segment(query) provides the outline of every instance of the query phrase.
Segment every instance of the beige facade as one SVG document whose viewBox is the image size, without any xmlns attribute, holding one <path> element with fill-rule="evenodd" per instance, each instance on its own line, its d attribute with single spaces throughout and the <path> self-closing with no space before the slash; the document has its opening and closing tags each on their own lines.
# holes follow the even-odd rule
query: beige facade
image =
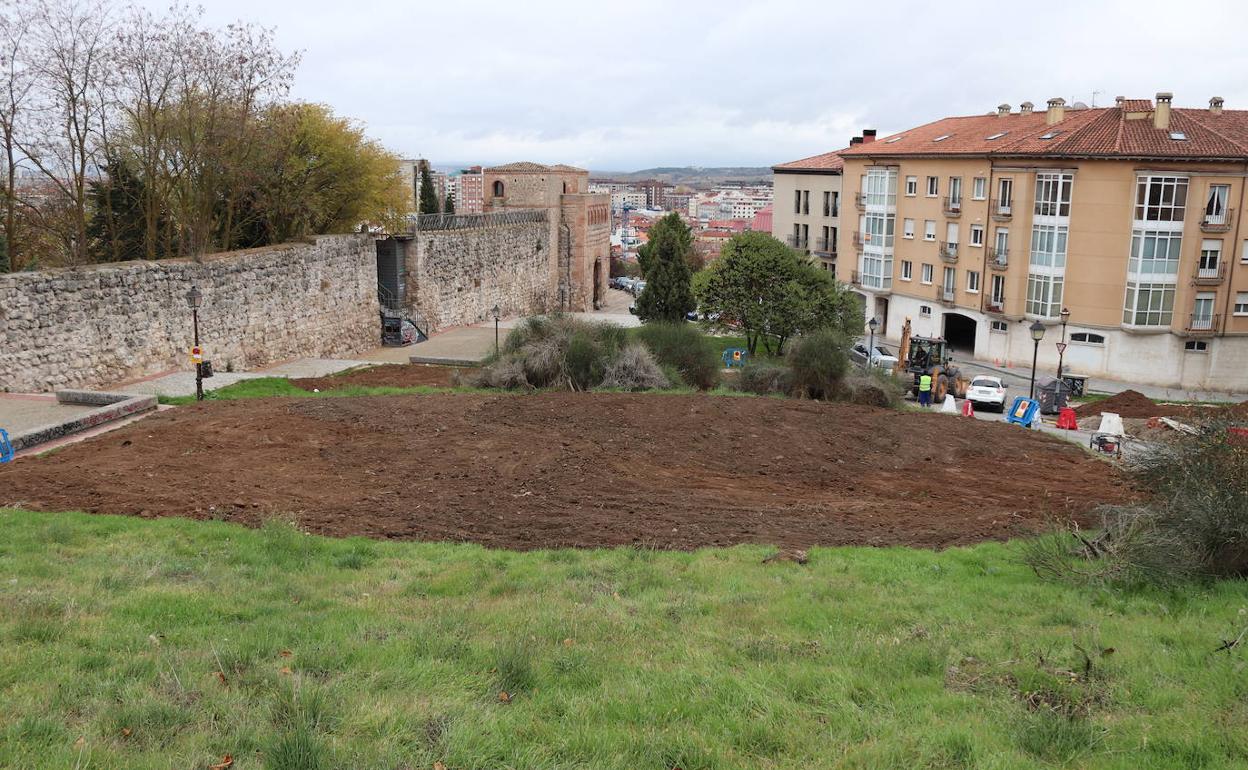
<svg viewBox="0 0 1248 770">
<path fill-rule="evenodd" d="M 847 197 L 853 201 L 859 226 L 842 231 L 839 250 L 854 257 L 840 261 L 838 279 L 855 285 L 884 326 L 886 335 L 896 339 L 907 316 L 912 318 L 917 333 L 945 336 L 982 359 L 1029 367 L 1033 347 L 1027 327 L 1036 318 L 1051 325 L 1039 352 L 1043 367 L 1056 367 L 1061 308 L 1070 310 L 1065 361 L 1067 371 L 1133 380 L 1178 388 L 1243 390 L 1248 384 L 1248 310 L 1236 314 L 1237 299 L 1248 299 L 1248 229 L 1242 219 L 1248 164 L 1110 160 L 1040 161 L 921 158 L 881 162 L 851 156 L 845 163 Z M 1033 235 L 1037 227 L 1053 227 L 1054 218 L 1037 215 L 1037 181 L 1069 178 L 1070 188 L 1067 234 L 1061 294 L 1045 302 L 1027 301 L 1033 275 Z M 891 261 L 881 282 L 866 274 L 873 240 L 865 235 L 867 203 L 857 204 L 869 171 L 895 171 L 897 188 Z M 1129 272 L 1134 236 L 1164 223 L 1168 242 L 1177 235 L 1178 266 L 1171 280 L 1145 282 L 1142 274 Z M 1187 188 L 1181 223 L 1136 220 L 1136 197 L 1151 179 L 1180 180 Z M 1142 318 L 1127 285 L 1164 285 L 1157 313 Z M 1205 218 L 1205 209 L 1215 185 L 1225 190 L 1225 214 Z M 960 185 L 960 203 L 951 202 L 950 187 Z M 1001 204 L 1002 185 L 1008 185 L 1008 205 Z"/>
<path fill-rule="evenodd" d="M 550 272 L 559 300 L 559 310 L 586 311 L 600 307 L 606 293 L 609 276 L 610 238 L 610 195 L 605 193 L 589 193 L 588 171 L 564 165 L 547 166 L 534 163 L 522 162 L 484 169 L 485 211 L 501 211 L 509 209 L 547 209 L 550 213 L 549 222 L 554 231 L 550 241 L 558 246 L 550 256 Z"/>
<path fill-rule="evenodd" d="M 842 204 L 842 183 L 841 160 L 835 152 L 773 166 L 773 202 L 772 235 L 793 247 L 813 255 L 827 271 L 836 271 Z"/>
</svg>

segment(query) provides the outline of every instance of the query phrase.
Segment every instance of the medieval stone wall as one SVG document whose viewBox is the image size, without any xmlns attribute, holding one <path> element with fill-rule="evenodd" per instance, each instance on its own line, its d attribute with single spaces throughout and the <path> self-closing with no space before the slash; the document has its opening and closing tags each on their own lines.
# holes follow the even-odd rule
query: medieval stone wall
<svg viewBox="0 0 1248 770">
<path fill-rule="evenodd" d="M 488 320 L 494 305 L 498 305 L 504 318 L 544 312 L 557 307 L 554 277 L 557 250 L 551 223 L 547 221 L 528 222 L 416 233 L 407 244 L 407 303 L 433 331 Z"/>
<path fill-rule="evenodd" d="M 343 357 L 377 346 L 379 337 L 375 240 L 369 235 L 320 236 L 312 242 L 212 255 L 199 264 L 187 259 L 121 263 L 80 268 L 0 275 L 0 391 L 35 392 L 67 388 L 95 388 L 176 368 L 188 369 L 192 335 L 191 316 L 185 296 L 192 285 L 198 285 L 203 295 L 200 322 L 201 346 L 217 370 L 246 370 L 297 357 Z"/>
</svg>

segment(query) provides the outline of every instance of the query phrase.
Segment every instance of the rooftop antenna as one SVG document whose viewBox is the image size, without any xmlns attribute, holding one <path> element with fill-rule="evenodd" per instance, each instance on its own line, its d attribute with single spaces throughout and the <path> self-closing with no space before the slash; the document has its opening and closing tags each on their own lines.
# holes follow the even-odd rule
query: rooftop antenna
<svg viewBox="0 0 1248 770">
<path fill-rule="evenodd" d="M 1094 109 L 1096 106 L 1096 96 L 1105 92 L 1098 90 L 1093 90 L 1091 98 L 1091 105 Z"/>
</svg>

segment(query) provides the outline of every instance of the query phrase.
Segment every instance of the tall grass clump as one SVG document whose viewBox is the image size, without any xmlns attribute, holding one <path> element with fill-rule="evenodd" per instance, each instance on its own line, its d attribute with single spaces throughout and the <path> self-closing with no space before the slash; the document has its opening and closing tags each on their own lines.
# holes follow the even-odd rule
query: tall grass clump
<svg viewBox="0 0 1248 770">
<path fill-rule="evenodd" d="M 792 343 L 788 356 L 788 363 L 792 372 L 794 389 L 801 395 L 812 398 L 829 400 L 837 396 L 849 366 L 847 353 L 848 341 L 843 333 L 830 329 L 823 329 L 802 336 Z"/>
<path fill-rule="evenodd" d="M 612 362 L 618 357 L 626 342 L 625 330 L 611 324 L 592 323 L 564 316 L 527 318 L 509 333 L 498 357 L 484 366 L 477 376 L 475 384 L 486 387 L 525 388 L 557 388 L 578 391 L 588 390 L 601 384 Z"/>
<path fill-rule="evenodd" d="M 713 342 L 697 326 L 682 322 L 651 322 L 637 329 L 635 333 L 638 340 L 647 347 L 662 366 L 675 368 L 684 384 L 703 390 L 712 389 L 718 384 L 722 367 L 720 356 Z"/>
<path fill-rule="evenodd" d="M 1074 531 L 1073 535 L 1053 535 L 1037 539 L 1024 550 L 1023 560 L 1043 577 L 1127 584 L 1172 584 L 1195 580 L 1248 576 L 1248 447 L 1231 432 L 1229 423 L 1219 422 L 1203 425 L 1197 435 L 1180 435 L 1145 452 L 1126 467 L 1130 477 L 1148 497 L 1139 503 L 1101 508 L 1102 532 L 1093 536 Z"/>
<path fill-rule="evenodd" d="M 601 384 L 601 388 L 627 390 L 631 391 L 668 388 L 671 383 L 649 350 L 640 344 L 630 344 L 623 348 L 618 356 L 608 366 Z"/>
</svg>

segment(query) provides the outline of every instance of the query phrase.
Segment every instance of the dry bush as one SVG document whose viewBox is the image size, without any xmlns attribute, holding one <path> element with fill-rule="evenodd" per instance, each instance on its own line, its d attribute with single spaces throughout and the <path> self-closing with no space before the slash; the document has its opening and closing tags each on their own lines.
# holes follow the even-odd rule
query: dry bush
<svg viewBox="0 0 1248 770">
<path fill-rule="evenodd" d="M 797 392 L 804 396 L 819 399 L 832 399 L 838 394 L 843 379 L 849 367 L 847 352 L 848 340 L 841 332 L 830 329 L 823 329 L 800 337 L 792 343 L 788 356 L 788 363 L 793 375 L 793 385 Z"/>
<path fill-rule="evenodd" d="M 642 345 L 630 344 L 623 349 L 614 361 L 609 364 L 601 384 L 602 388 L 619 389 L 634 391 L 638 390 L 659 389 L 669 387 L 670 382 L 648 349 Z"/>
<path fill-rule="evenodd" d="M 791 371 L 788 367 L 765 363 L 750 363 L 741 369 L 734 386 L 738 390 L 759 395 L 771 395 L 775 394 L 788 395 L 793 391 L 793 376 Z"/>
</svg>

